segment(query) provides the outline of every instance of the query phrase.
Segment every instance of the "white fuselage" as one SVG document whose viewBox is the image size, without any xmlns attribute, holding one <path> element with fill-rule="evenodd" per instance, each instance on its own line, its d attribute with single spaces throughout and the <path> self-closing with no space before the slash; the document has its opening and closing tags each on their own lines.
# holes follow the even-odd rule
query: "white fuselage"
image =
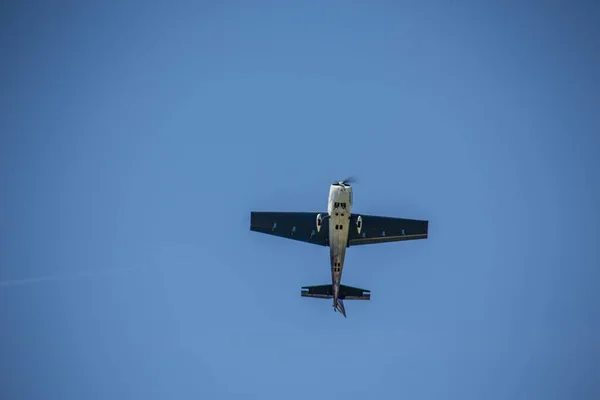
<svg viewBox="0 0 600 400">
<path fill-rule="evenodd" d="M 334 297 L 337 299 L 343 268 L 348 239 L 350 220 L 352 205 L 352 189 L 350 186 L 338 185 L 331 185 L 330 189 L 328 202 L 329 224 L 329 238 L 332 278 Z"/>
</svg>

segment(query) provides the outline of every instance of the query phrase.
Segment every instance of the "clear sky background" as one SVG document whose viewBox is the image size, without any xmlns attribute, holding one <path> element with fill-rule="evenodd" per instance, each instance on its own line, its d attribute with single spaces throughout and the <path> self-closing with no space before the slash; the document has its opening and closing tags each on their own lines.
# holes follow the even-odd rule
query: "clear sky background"
<svg viewBox="0 0 600 400">
<path fill-rule="evenodd" d="M 0 397 L 4 399 L 371 399 L 600 399 L 600 249 L 600 177 L 600 7 L 594 2 L 369 2 L 363 1 L 161 2 L 6 2 L 0 8 Z M 372 290 L 371 302 L 347 302 L 348 320 L 333 312 L 330 301 L 300 298 L 300 286 L 329 283 L 328 249 L 249 232 L 250 210 L 325 211 L 330 182 L 355 175 L 355 212 L 430 220 L 429 240 L 356 247 L 348 251 L 343 283 Z"/>
</svg>

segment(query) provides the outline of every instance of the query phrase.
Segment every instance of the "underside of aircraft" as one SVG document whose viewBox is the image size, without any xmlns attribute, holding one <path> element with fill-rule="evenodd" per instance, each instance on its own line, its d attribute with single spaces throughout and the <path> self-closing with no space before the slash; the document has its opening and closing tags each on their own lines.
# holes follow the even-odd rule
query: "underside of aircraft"
<svg viewBox="0 0 600 400">
<path fill-rule="evenodd" d="M 302 287 L 301 296 L 326 299 L 333 299 L 333 309 L 346 316 L 343 300 L 370 300 L 370 291 L 340 284 L 347 247 L 362 245 L 424 239 L 428 238 L 428 220 L 423 220 L 399 218 L 352 213 L 352 188 L 347 180 L 331 184 L 327 211 L 311 212 L 251 211 L 250 230 L 257 232 L 330 248 L 331 276 L 331 284 Z"/>
</svg>

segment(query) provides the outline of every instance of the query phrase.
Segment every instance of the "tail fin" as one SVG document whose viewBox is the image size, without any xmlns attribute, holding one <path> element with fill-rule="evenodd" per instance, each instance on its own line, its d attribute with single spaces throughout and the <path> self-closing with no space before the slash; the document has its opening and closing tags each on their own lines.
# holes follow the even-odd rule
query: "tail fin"
<svg viewBox="0 0 600 400">
<path fill-rule="evenodd" d="M 346 313 L 344 305 L 342 299 L 337 299 L 337 302 L 336 307 L 339 312 L 346 318 Z"/>
</svg>

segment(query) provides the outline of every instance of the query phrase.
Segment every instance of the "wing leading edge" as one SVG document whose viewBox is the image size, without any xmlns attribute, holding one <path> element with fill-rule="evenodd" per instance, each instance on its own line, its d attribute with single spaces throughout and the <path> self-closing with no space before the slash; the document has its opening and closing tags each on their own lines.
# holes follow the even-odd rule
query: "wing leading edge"
<svg viewBox="0 0 600 400">
<path fill-rule="evenodd" d="M 361 219 L 361 226 L 360 233 L 357 227 L 358 214 L 352 214 L 351 218 L 353 222 L 353 226 L 349 233 L 348 246 L 405 241 L 409 240 L 426 239 L 428 236 L 428 220 L 421 220 L 387 217 L 368 215 L 360 215 Z"/>
<path fill-rule="evenodd" d="M 317 212 L 281 212 L 259 211 L 253 211 L 251 214 L 250 230 L 261 233 L 323 246 L 328 246 L 329 228 L 329 224 L 325 223 L 322 224 L 320 231 L 317 231 Z M 326 216 L 328 212 L 323 212 L 322 215 Z"/>
</svg>

